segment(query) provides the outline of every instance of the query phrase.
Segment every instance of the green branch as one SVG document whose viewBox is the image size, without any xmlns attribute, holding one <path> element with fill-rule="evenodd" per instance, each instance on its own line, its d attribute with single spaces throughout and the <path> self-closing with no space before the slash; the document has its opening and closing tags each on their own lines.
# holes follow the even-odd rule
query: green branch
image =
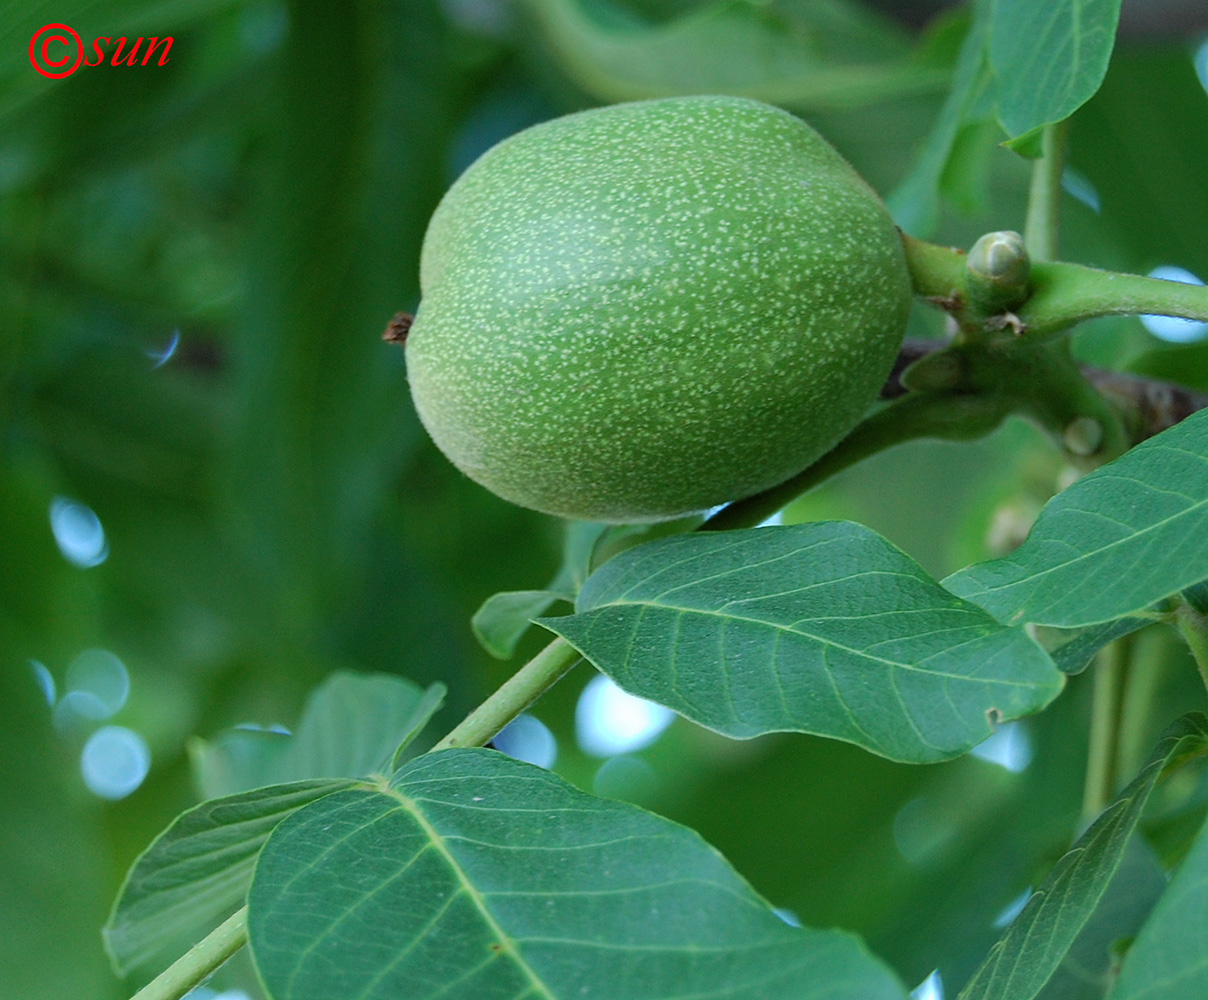
<svg viewBox="0 0 1208 1000">
<path fill-rule="evenodd" d="M 1032 263 L 1028 298 L 1013 311 L 1018 325 L 1001 323 L 970 308 L 965 252 L 958 249 L 936 245 L 902 234 L 902 242 L 915 295 L 951 314 L 964 329 L 991 330 L 1015 327 L 1020 333 L 1006 333 L 1026 339 L 1046 339 L 1082 321 L 1100 316 L 1153 314 L 1208 321 L 1208 286 L 1101 270 L 1072 263 L 1036 261 Z"/>
<path fill-rule="evenodd" d="M 1031 294 L 1027 303 L 1016 312 L 1029 337 L 1040 337 L 1059 332 L 1081 321 L 1099 316 L 1153 314 L 1208 321 L 1208 287 L 1136 275 L 1105 271 L 1070 263 L 1038 263 L 1033 266 Z"/>
<path fill-rule="evenodd" d="M 1115 765 L 1116 773 L 1123 780 L 1130 780 L 1143 766 L 1150 748 L 1151 735 L 1150 728 L 1164 676 L 1166 645 L 1171 640 L 1166 630 L 1141 631 L 1117 641 L 1126 643 L 1127 664 L 1121 696 Z"/>
<path fill-rule="evenodd" d="M 960 250 L 931 243 L 900 232 L 908 270 L 915 295 L 943 308 L 948 308 L 947 303 L 954 305 L 963 301 L 965 296 L 965 266 L 966 254 Z"/>
<path fill-rule="evenodd" d="M 999 397 L 918 393 L 902 397 L 869 417 L 829 452 L 797 475 L 771 489 L 728 505 L 704 523 L 700 530 L 730 530 L 757 525 L 798 497 L 836 474 L 881 451 L 898 444 L 923 438 L 970 440 L 984 436 L 997 427 L 1008 411 Z"/>
</svg>

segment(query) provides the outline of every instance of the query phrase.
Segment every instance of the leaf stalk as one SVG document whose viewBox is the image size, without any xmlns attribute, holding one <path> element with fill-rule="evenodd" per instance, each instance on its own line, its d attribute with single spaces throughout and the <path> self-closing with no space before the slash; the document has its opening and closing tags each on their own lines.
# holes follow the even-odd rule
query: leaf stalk
<svg viewBox="0 0 1208 1000">
<path fill-rule="evenodd" d="M 135 994 L 130 1000 L 178 1000 L 201 983 L 247 943 L 247 908 L 245 905 Z"/>
<path fill-rule="evenodd" d="M 1061 187 L 1061 178 L 1064 170 L 1068 119 L 1044 127 L 1042 134 L 1042 156 L 1034 162 L 1024 233 L 1025 244 L 1030 257 L 1037 262 L 1055 260 L 1058 251 Z"/>
<path fill-rule="evenodd" d="M 1182 603 L 1176 611 L 1175 617 L 1178 628 L 1188 645 L 1204 683 L 1208 688 L 1208 617 L 1194 609 L 1190 604 Z"/>
<path fill-rule="evenodd" d="M 458 747 L 482 746 L 562 677 L 580 658 L 580 653 L 564 640 L 559 637 L 549 644 L 522 667 L 435 746 L 434 751 Z"/>
<path fill-rule="evenodd" d="M 1118 780 L 1116 768 L 1122 698 L 1127 662 L 1127 653 L 1122 639 L 1103 648 L 1097 656 L 1094 674 L 1090 731 L 1082 810 L 1083 825 L 1089 825 L 1111 800 L 1115 793 Z"/>
</svg>

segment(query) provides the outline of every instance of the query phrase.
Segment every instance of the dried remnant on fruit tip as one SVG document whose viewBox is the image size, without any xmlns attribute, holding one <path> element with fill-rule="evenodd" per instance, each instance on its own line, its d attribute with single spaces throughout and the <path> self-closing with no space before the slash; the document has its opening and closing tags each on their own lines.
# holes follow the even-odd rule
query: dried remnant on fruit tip
<svg viewBox="0 0 1208 1000">
<path fill-rule="evenodd" d="M 999 231 L 986 234 L 975 243 L 966 258 L 966 281 L 969 301 L 977 309 L 986 314 L 994 314 L 1013 309 L 1022 304 L 1028 298 L 1030 277 L 1030 259 L 1021 235 L 1013 231 Z"/>
<path fill-rule="evenodd" d="M 483 155 L 449 190 L 428 226 L 421 263 L 423 303 L 406 343 L 408 377 L 419 416 L 439 447 L 464 473 L 511 501 L 549 513 L 595 521 L 663 520 L 750 495 L 784 481 L 826 451 L 865 414 L 895 360 L 913 296 L 898 231 L 875 193 L 817 133 L 790 114 L 759 102 L 733 97 L 686 97 L 617 105 L 556 119 L 514 135 Z"/>
<path fill-rule="evenodd" d="M 382 339 L 387 342 L 405 345 L 409 331 L 414 321 L 414 315 L 404 312 L 398 312 L 392 318 L 387 325 L 382 335 Z"/>
</svg>

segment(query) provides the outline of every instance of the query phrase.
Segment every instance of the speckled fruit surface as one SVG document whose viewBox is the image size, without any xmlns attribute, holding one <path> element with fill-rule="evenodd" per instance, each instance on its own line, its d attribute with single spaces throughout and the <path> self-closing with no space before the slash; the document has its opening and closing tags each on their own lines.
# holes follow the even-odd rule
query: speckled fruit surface
<svg viewBox="0 0 1208 1000">
<path fill-rule="evenodd" d="M 552 514 L 604 522 L 670 518 L 750 495 L 792 476 L 832 446 L 866 411 L 892 365 L 911 304 L 911 287 L 897 232 L 878 197 L 839 155 L 805 123 L 769 105 L 733 97 L 685 97 L 617 105 L 560 118 L 520 132 L 488 151 L 449 189 L 428 226 L 421 261 L 422 302 L 406 343 L 409 380 L 418 414 L 438 446 L 467 475 L 510 501 Z"/>
</svg>

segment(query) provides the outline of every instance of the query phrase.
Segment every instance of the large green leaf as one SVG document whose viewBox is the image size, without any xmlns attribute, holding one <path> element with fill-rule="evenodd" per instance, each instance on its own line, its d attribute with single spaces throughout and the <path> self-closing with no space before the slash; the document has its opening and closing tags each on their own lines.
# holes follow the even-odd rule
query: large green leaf
<svg viewBox="0 0 1208 1000">
<path fill-rule="evenodd" d="M 506 1000 L 594 997 L 600 1000 L 668 1000 L 687 997 L 802 1000 L 904 1000 L 904 992 L 885 968 L 845 933 L 789 928 L 696 833 L 631 806 L 588 796 L 547 772 L 489 750 L 448 750 L 418 758 L 396 773 L 388 785 L 366 785 L 324 798 L 280 825 L 262 852 L 249 898 L 249 937 L 256 965 L 273 1000 L 397 999 Z"/>
<path fill-rule="evenodd" d="M 1029 1000 L 1037 996 L 1062 963 L 1072 944 L 1090 919 L 1118 867 L 1126 847 L 1159 776 L 1188 759 L 1208 752 L 1208 717 L 1197 713 L 1185 716 L 1172 726 L 1140 774 L 1123 790 L 1067 854 L 1062 857 L 994 947 L 957 1000 Z"/>
<path fill-rule="evenodd" d="M 1185 1000 L 1202 992 L 1208 971 L 1208 825 L 1204 825 L 1188 854 L 1126 955 L 1110 1000 Z"/>
<path fill-rule="evenodd" d="M 441 705 L 445 691 L 443 684 L 435 684 L 426 689 L 395 675 L 336 672 L 310 694 L 296 730 L 292 736 L 270 731 L 243 729 L 228 730 L 212 741 L 194 740 L 190 748 L 195 775 L 204 798 L 216 798 L 259 787 L 321 777 L 361 778 L 377 770 L 389 770 L 390 760 L 414 738 Z"/>
<path fill-rule="evenodd" d="M 1208 576 L 1208 411 L 1200 411 L 1074 483 L 1045 505 L 1026 541 L 1007 557 L 966 567 L 943 582 L 955 594 L 982 606 L 1002 622 L 1025 622 L 1066 627 L 1093 625 L 1138 612 Z"/>
<path fill-rule="evenodd" d="M 322 780 L 279 785 L 205 802 L 183 813 L 142 853 L 128 873 L 103 932 L 106 948 L 121 975 L 183 944 L 187 947 L 201 938 L 215 925 L 244 903 L 258 853 L 274 828 L 287 816 L 311 802 L 350 786 L 350 781 Z"/>
<path fill-rule="evenodd" d="M 1012 137 L 1021 137 L 1048 124 L 1063 121 L 1094 95 L 1104 79 L 1114 44 L 1121 0 L 994 0 L 988 56 L 997 80 L 998 118 Z"/>
<path fill-rule="evenodd" d="M 1045 653 L 1020 630 L 1000 626 L 977 607 L 953 598 L 903 552 L 868 528 L 848 522 L 817 522 L 800 525 L 687 535 L 662 540 L 625 552 L 594 573 L 580 593 L 575 616 L 542 620 L 626 690 L 661 703 L 710 728 L 740 739 L 774 731 L 810 732 L 850 741 L 892 759 L 918 762 L 940 760 L 964 752 L 990 734 L 995 721 L 1037 712 L 1061 690 L 1062 678 Z"/>
<path fill-rule="evenodd" d="M 927 59 L 910 59 L 895 38 L 870 45 L 868 25 L 860 25 L 845 53 L 850 60 L 854 48 L 872 63 L 837 59 L 831 39 L 835 29 L 834 9 L 845 6 L 832 2 L 811 5 L 822 8 L 824 24 L 816 24 L 807 4 L 781 14 L 774 6 L 738 0 L 718 0 L 670 22 L 653 25 L 628 18 L 602 4 L 586 4 L 579 0 L 528 0 L 545 35 L 567 72 L 590 93 L 604 100 L 617 101 L 684 94 L 721 93 L 751 97 L 802 110 L 849 108 L 906 94 L 940 89 L 947 81 L 948 69 Z"/>
</svg>

